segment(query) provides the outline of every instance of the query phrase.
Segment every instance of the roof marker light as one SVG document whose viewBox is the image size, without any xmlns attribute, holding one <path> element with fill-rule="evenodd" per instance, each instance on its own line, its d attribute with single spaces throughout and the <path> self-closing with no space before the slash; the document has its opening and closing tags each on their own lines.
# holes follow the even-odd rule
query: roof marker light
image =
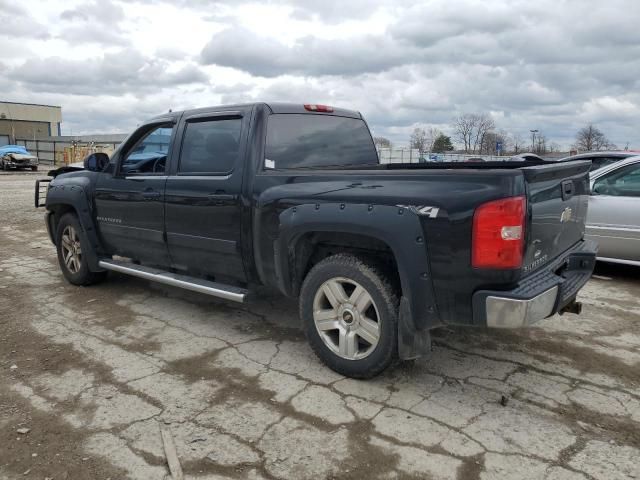
<svg viewBox="0 0 640 480">
<path fill-rule="evenodd" d="M 308 111 L 327 113 L 331 113 L 334 111 L 333 107 L 325 105 L 313 104 L 304 104 L 304 108 Z"/>
</svg>

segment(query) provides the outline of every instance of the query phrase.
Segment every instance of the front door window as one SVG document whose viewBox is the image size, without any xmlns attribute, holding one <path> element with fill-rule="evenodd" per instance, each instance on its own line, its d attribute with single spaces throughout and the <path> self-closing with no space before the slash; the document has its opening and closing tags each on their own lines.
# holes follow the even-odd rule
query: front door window
<svg viewBox="0 0 640 480">
<path fill-rule="evenodd" d="M 163 175 L 165 171 L 171 138 L 173 131 L 173 125 L 158 126 L 153 128 L 139 139 L 129 151 L 124 155 L 120 168 L 121 172 L 126 175 L 145 175 L 154 174 Z"/>
</svg>

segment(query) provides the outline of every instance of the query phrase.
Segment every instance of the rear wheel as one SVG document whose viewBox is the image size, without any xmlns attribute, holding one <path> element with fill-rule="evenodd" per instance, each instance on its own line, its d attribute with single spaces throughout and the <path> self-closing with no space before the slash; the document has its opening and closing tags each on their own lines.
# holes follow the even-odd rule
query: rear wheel
<svg viewBox="0 0 640 480">
<path fill-rule="evenodd" d="M 313 267 L 303 282 L 300 297 L 300 313 L 308 340 L 317 356 L 334 371 L 353 378 L 369 378 L 379 374 L 391 363 L 397 353 L 397 320 L 398 302 L 397 297 L 387 278 L 372 264 L 351 255 L 340 254 L 326 258 Z"/>
<path fill-rule="evenodd" d="M 32 166 L 30 167 L 32 171 L 37 171 L 38 169 L 38 167 L 36 166 Z"/>
<path fill-rule="evenodd" d="M 104 279 L 107 272 L 92 272 L 89 268 L 85 252 L 89 251 L 90 247 L 78 218 L 73 213 L 66 213 L 59 221 L 56 233 L 56 244 L 59 264 L 63 274 L 68 281 L 75 285 L 88 285 L 96 283 Z"/>
</svg>

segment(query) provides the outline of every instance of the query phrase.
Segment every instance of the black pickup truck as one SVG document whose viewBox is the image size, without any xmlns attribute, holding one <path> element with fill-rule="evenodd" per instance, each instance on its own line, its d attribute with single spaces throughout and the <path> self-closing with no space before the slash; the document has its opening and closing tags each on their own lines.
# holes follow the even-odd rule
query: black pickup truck
<svg viewBox="0 0 640 480">
<path fill-rule="evenodd" d="M 589 161 L 547 163 L 540 160 L 470 163 L 380 164 L 369 129 L 358 112 L 324 106 L 256 103 L 168 113 L 150 120 L 128 137 L 111 157 L 93 153 L 80 171 L 68 167 L 53 172 L 46 192 L 46 226 L 57 249 L 60 267 L 69 282 L 84 286 L 104 279 L 107 269 L 239 302 L 247 301 L 257 284 L 275 287 L 284 295 L 299 299 L 300 320 L 314 351 L 331 368 L 350 377 L 365 378 L 378 374 L 395 358 L 414 359 L 431 349 L 430 329 L 448 325 L 513 328 L 526 326 L 557 312 L 580 313 L 575 294 L 589 279 L 595 264 L 595 244 L 584 240 L 588 194 Z"/>
</svg>

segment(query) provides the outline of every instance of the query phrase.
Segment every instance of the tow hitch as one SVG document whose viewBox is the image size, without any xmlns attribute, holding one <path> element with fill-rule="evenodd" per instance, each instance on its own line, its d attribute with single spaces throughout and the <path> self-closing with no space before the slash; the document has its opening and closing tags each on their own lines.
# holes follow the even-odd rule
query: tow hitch
<svg viewBox="0 0 640 480">
<path fill-rule="evenodd" d="M 582 303 L 578 302 L 574 299 L 568 304 L 564 307 L 558 312 L 561 316 L 565 313 L 570 313 L 578 315 L 581 314 L 582 308 Z"/>
</svg>

